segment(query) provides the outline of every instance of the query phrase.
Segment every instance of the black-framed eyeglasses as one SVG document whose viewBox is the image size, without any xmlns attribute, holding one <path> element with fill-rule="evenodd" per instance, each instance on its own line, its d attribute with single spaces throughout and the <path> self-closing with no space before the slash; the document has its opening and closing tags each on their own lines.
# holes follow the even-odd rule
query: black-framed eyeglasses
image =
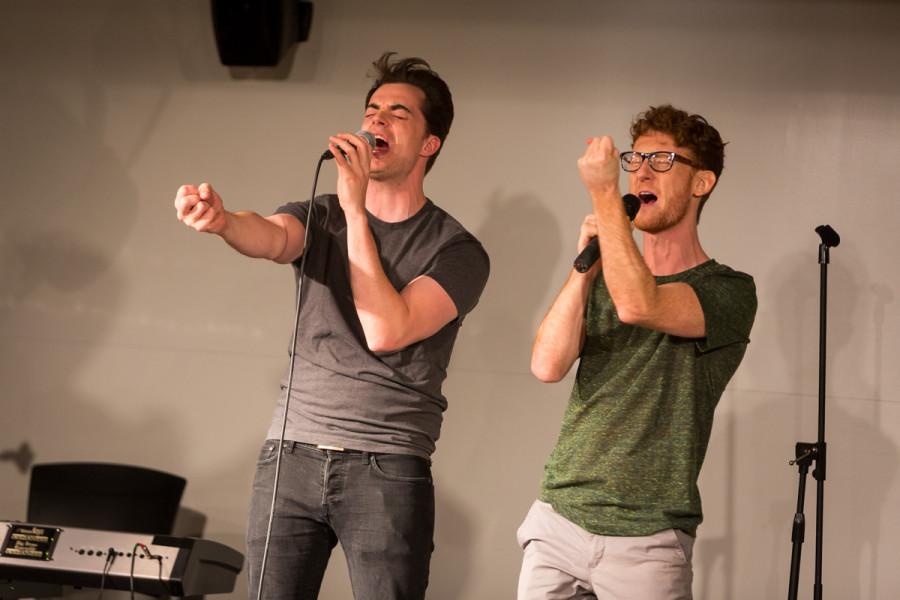
<svg viewBox="0 0 900 600">
<path fill-rule="evenodd" d="M 692 167 L 699 168 L 701 167 L 689 159 L 674 152 L 666 151 L 658 151 L 649 153 L 645 153 L 633 151 L 620 152 L 621 165 L 624 171 L 629 172 L 634 172 L 639 170 L 645 159 L 648 160 L 649 165 L 655 172 L 666 172 L 671 169 L 675 161 L 681 162 Z"/>
</svg>

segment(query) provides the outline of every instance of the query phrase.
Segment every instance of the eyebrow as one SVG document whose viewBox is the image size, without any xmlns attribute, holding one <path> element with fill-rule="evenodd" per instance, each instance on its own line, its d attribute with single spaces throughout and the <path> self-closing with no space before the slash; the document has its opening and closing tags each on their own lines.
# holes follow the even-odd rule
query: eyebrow
<svg viewBox="0 0 900 600">
<path fill-rule="evenodd" d="M 402 110 L 411 115 L 413 114 L 411 109 L 406 106 L 402 104 L 397 103 L 389 106 L 390 111 L 398 110 Z M 370 101 L 366 108 L 378 109 L 382 107 L 378 104 Z"/>
</svg>

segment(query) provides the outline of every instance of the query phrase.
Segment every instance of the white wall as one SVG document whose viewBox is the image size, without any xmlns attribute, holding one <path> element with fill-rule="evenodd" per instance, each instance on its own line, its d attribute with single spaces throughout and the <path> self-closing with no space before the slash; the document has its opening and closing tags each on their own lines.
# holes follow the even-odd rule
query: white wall
<svg viewBox="0 0 900 600">
<path fill-rule="evenodd" d="M 760 307 L 747 357 L 723 398 L 701 482 L 706 516 L 694 556 L 696 597 L 754 599 L 785 594 L 798 470 L 788 465 L 795 442 L 816 440 L 819 270 L 815 226 L 829 222 L 844 239 L 830 254 L 825 589 L 830 598 L 892 598 L 900 587 L 900 538 L 898 316 L 900 77 L 900 6 L 891 2 L 540 2 L 492 3 L 316 2 L 312 34 L 280 79 L 253 69 L 231 73 L 218 63 L 207 2 L 199 0 L 0 1 L 0 170 L 0 379 L 3 383 L 0 452 L 28 443 L 39 461 L 100 460 L 142 464 L 188 477 L 185 504 L 208 515 L 207 536 L 243 550 L 244 521 L 255 457 L 273 407 L 286 355 L 293 286 L 289 269 L 238 257 L 215 238 L 195 234 L 175 221 L 173 192 L 183 182 L 212 181 L 230 206 L 268 213 L 283 201 L 307 197 L 316 160 L 330 132 L 357 128 L 370 64 L 386 48 L 424 57 L 451 83 L 458 117 L 425 190 L 480 237 L 492 256 L 493 274 L 480 305 L 463 326 L 445 389 L 451 403 L 435 459 L 439 513 L 430 598 L 511 598 L 520 562 L 514 532 L 536 492 L 572 381 L 542 386 L 529 375 L 528 359 L 533 332 L 570 266 L 579 222 L 589 207 L 574 166 L 587 136 L 608 133 L 625 147 L 630 117 L 652 103 L 671 102 L 707 116 L 728 141 L 725 173 L 704 214 L 700 235 L 709 254 L 756 277 Z M 0 518 L 24 518 L 28 474 L 0 461 Z M 349 598 L 343 560 L 332 560 L 322 598 Z M 810 524 L 804 549 L 802 593 L 811 587 L 814 538 Z M 319 190 L 333 189 L 333 167 L 325 167 Z M 814 519 L 814 482 L 810 477 L 806 517 Z M 246 597 L 242 579 L 232 598 Z"/>
</svg>

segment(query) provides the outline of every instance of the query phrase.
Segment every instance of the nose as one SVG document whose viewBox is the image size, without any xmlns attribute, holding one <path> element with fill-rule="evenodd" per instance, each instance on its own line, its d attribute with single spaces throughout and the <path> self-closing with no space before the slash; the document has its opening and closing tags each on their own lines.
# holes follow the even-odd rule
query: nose
<svg viewBox="0 0 900 600">
<path fill-rule="evenodd" d="M 640 180 L 645 180 L 650 178 L 653 176 L 654 172 L 650 166 L 649 159 L 642 160 L 642 162 L 638 170 L 633 172 L 633 175 L 637 177 Z"/>
<path fill-rule="evenodd" d="M 386 115 L 389 114 L 387 108 L 380 108 L 375 111 L 371 118 L 373 123 L 382 125 L 386 123 L 387 121 Z"/>
</svg>

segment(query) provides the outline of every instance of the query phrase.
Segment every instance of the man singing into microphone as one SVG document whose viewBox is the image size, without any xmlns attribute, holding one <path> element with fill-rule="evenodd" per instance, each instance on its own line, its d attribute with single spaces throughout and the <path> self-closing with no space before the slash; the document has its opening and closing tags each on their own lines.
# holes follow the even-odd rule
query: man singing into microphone
<svg viewBox="0 0 900 600">
<path fill-rule="evenodd" d="M 248 540 L 251 598 L 256 598 L 286 394 L 290 394 L 278 496 L 264 582 L 264 598 L 316 599 L 332 548 L 340 542 L 347 559 L 354 599 L 424 599 L 433 544 L 434 500 L 430 461 L 447 403 L 440 390 L 462 318 L 476 305 L 488 277 L 489 260 L 479 241 L 424 195 L 423 181 L 441 149 L 453 119 L 452 97 L 446 83 L 419 57 L 393 61 L 389 52 L 375 62 L 375 80 L 366 99 L 362 129 L 376 140 L 373 148 L 359 135 L 344 133 L 331 136 L 329 146 L 337 167 L 337 194 L 317 197 L 314 202 L 293 379 L 282 383 L 282 394 L 258 462 L 249 517 Z M 292 264 L 298 277 L 310 202 L 285 204 L 269 217 L 225 210 L 219 197 L 208 184 L 180 187 L 175 202 L 178 218 L 195 230 L 216 233 L 241 254 Z"/>
<path fill-rule="evenodd" d="M 583 222 L 578 243 L 579 252 L 594 235 L 600 242 L 601 260 L 585 273 L 572 272 L 538 330 L 532 353 L 532 371 L 539 380 L 552 383 L 563 378 L 577 359 L 581 359 L 558 441 L 547 463 L 540 494 L 517 533 L 524 552 L 518 599 L 608 598 L 643 600 L 691 599 L 693 539 L 702 516 L 697 480 L 708 444 L 715 406 L 744 354 L 757 307 L 753 278 L 709 259 L 698 239 L 699 216 L 723 169 L 724 144 L 717 130 L 703 118 L 664 104 L 640 114 L 631 126 L 632 150 L 620 154 L 609 137 L 592 138 L 577 165 L 594 210 Z M 642 200 L 634 224 L 643 234 L 643 254 L 634 242 L 618 184 L 620 167 L 628 173 L 629 191 Z"/>
</svg>

